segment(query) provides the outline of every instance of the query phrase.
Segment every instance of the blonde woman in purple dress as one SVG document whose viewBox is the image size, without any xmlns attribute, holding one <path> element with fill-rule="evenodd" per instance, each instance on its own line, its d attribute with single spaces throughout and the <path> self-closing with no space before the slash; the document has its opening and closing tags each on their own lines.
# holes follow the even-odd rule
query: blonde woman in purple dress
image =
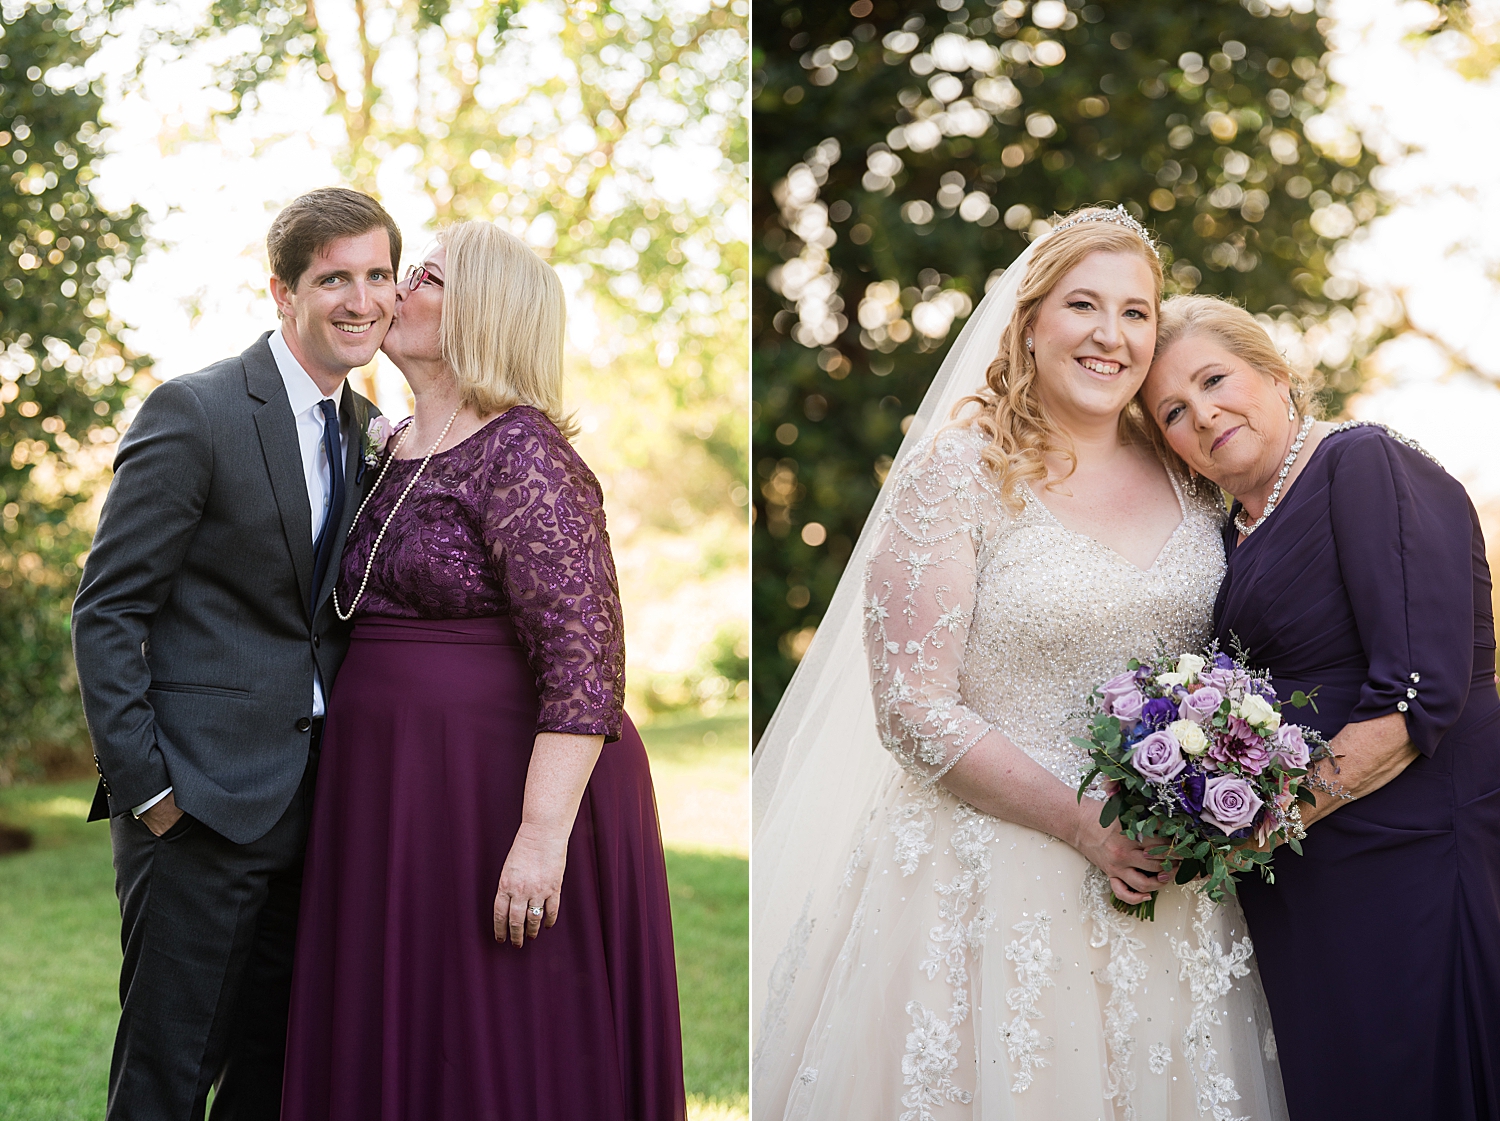
<svg viewBox="0 0 1500 1121">
<path fill-rule="evenodd" d="M 416 416 L 370 457 L 373 482 L 345 549 L 336 605 L 357 624 L 328 719 L 308 851 L 288 1044 L 284 1121 L 475 1121 L 504 1118 L 654 1121 L 684 1117 L 680 1029 L 665 867 L 646 755 L 623 706 L 624 648 L 620 608 L 598 481 L 572 448 L 561 402 L 564 296 L 556 274 L 518 239 L 484 222 L 452 226 L 406 279 L 384 349 L 412 385 Z"/>
</svg>

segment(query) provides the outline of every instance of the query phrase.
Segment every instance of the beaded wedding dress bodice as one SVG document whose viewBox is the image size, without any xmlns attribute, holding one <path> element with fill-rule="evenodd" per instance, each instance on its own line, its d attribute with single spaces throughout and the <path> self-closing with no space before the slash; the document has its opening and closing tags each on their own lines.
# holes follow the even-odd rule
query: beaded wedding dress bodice
<svg viewBox="0 0 1500 1121">
<path fill-rule="evenodd" d="M 1213 601 L 1225 567 L 1220 531 L 1224 509 L 1214 496 L 1187 491 L 1173 479 L 1184 516 L 1150 567 L 1144 570 L 1096 540 L 1064 527 L 1027 486 L 1018 488 L 1025 506 L 1013 514 L 978 455 L 986 439 L 973 427 L 939 433 L 929 458 L 920 459 L 896 482 L 882 518 L 880 546 L 872 556 L 867 583 L 866 638 L 884 744 L 908 769 L 927 781 L 943 776 L 983 734 L 995 727 L 1069 786 L 1077 787 L 1087 758 L 1068 738 L 1083 733 L 1082 711 L 1089 691 L 1123 669 L 1130 656 L 1154 653 L 1159 640 L 1172 652 L 1198 651 L 1211 633 Z"/>
<path fill-rule="evenodd" d="M 1104 875 L 1060 839 L 983 814 L 946 792 L 939 780 L 986 735 L 999 731 L 1072 789 L 1082 777 L 1086 757 L 1074 744 L 1087 694 L 1137 653 L 1198 650 L 1210 632 L 1213 600 L 1223 571 L 1222 504 L 1175 481 L 1183 520 L 1146 570 L 1085 535 L 1069 530 L 1025 487 L 1013 512 L 980 457 L 986 438 L 971 427 L 942 430 L 894 479 L 866 572 L 864 625 L 875 725 L 895 762 L 850 847 L 846 873 L 832 900 L 798 922 L 773 967 L 755 1058 L 758 1117 L 895 1121 L 1210 1118 L 1219 1121 L 1286 1117 L 1270 1024 L 1238 905 L 1215 906 L 1189 887 L 1167 886 L 1158 894 L 1156 922 L 1141 922 L 1112 910 Z"/>
</svg>

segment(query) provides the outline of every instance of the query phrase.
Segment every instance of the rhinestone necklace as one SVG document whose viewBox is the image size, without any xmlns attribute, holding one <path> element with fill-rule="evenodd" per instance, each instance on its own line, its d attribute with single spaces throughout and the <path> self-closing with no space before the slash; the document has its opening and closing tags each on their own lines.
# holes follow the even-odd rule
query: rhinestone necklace
<svg viewBox="0 0 1500 1121">
<path fill-rule="evenodd" d="M 459 405 L 452 414 L 437 440 L 431 447 L 387 516 L 371 548 L 360 585 L 347 613 L 340 609 L 336 585 L 333 591 L 332 600 L 337 617 L 342 621 L 346 622 L 352 619 L 359 600 L 365 592 L 377 551 L 393 519 L 442 442 L 446 437 L 463 405 Z M 387 457 L 375 482 L 367 493 L 350 524 L 350 536 L 369 500 L 377 491 L 406 436 L 415 426 L 414 422 L 403 430 L 395 446 Z"/>
<path fill-rule="evenodd" d="M 1304 421 L 1281 467 L 1262 514 L 1253 524 L 1246 524 L 1241 515 L 1235 516 L 1235 526 L 1246 538 L 1263 524 L 1275 509 L 1282 489 L 1290 469 L 1296 461 L 1307 437 L 1316 420 L 1309 415 Z"/>
</svg>

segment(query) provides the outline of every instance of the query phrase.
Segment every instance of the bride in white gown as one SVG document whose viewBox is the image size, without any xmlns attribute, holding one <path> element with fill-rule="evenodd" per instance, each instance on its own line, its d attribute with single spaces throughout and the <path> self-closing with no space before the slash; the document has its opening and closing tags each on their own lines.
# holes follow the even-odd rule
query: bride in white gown
<svg viewBox="0 0 1500 1121">
<path fill-rule="evenodd" d="M 1171 476 L 1124 414 L 1153 354 L 1162 270 L 1147 235 L 1124 211 L 1081 210 L 1027 250 L 989 294 L 944 363 L 913 429 L 814 642 L 756 752 L 753 884 L 754 1118 L 1142 1121 L 1286 1117 L 1275 1046 L 1239 905 L 1212 905 L 1192 887 L 1159 882 L 1159 863 L 1098 818 L 1098 801 L 1075 798 L 1087 759 L 1073 744 L 1087 693 L 1140 652 L 1197 650 L 1207 638 L 1223 562 L 1218 494 Z M 1120 915 L 1108 900 L 1140 901 L 1159 888 L 1154 923 Z M 955 425 L 942 422 L 970 394 Z"/>
</svg>

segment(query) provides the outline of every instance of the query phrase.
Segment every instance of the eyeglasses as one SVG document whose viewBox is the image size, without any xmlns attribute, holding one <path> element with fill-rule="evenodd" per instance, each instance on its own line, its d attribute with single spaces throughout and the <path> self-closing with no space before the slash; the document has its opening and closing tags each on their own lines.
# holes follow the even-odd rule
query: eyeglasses
<svg viewBox="0 0 1500 1121">
<path fill-rule="evenodd" d="M 402 284 L 409 292 L 413 292 L 423 285 L 430 283 L 440 288 L 444 287 L 443 281 L 424 266 L 412 265 L 408 270 L 403 279 Z"/>
</svg>

